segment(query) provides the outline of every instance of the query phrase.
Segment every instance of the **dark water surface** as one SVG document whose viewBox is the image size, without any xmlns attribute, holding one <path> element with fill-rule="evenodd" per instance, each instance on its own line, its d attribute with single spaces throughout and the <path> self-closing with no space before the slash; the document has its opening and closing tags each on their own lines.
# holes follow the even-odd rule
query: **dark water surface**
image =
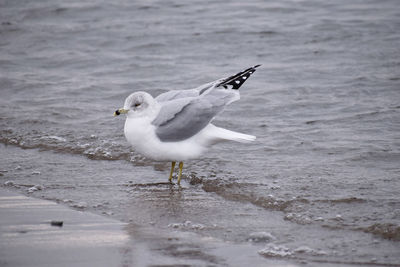
<svg viewBox="0 0 400 267">
<path fill-rule="evenodd" d="M 11 1 L 0 0 L 0 183 L 36 197 L 55 200 L 79 209 L 101 213 L 130 223 L 129 233 L 144 246 L 133 248 L 153 257 L 158 264 L 220 265 L 265 264 L 286 266 L 307 263 L 311 265 L 395 265 L 400 263 L 400 8 L 397 1 L 203 1 Z M 170 163 L 159 163 L 146 159 L 130 149 L 123 135 L 123 118 L 112 118 L 113 111 L 122 106 L 125 97 L 134 91 L 145 90 L 155 95 L 170 89 L 188 89 L 234 73 L 254 64 L 263 64 L 241 89 L 242 100 L 228 107 L 215 121 L 216 125 L 257 136 L 257 141 L 248 145 L 229 143 L 216 146 L 200 160 L 185 162 L 182 188 L 166 184 Z"/>
</svg>

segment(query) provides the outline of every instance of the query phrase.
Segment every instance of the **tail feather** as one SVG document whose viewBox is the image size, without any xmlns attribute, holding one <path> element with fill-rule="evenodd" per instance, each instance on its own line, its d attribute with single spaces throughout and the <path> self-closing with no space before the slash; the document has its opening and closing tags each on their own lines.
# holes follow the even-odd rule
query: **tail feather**
<svg viewBox="0 0 400 267">
<path fill-rule="evenodd" d="M 252 135 L 245 134 L 229 130 L 221 128 L 219 128 L 220 130 L 221 136 L 223 139 L 240 142 L 243 143 L 248 143 L 256 140 L 256 137 Z"/>
<path fill-rule="evenodd" d="M 210 135 L 209 138 L 210 144 L 212 144 L 224 141 L 234 141 L 244 143 L 248 143 L 256 140 L 256 136 L 241 133 L 222 128 L 218 127 L 214 125 L 211 124 L 207 127 L 211 128 L 212 126 L 212 131 L 209 131 Z"/>
</svg>

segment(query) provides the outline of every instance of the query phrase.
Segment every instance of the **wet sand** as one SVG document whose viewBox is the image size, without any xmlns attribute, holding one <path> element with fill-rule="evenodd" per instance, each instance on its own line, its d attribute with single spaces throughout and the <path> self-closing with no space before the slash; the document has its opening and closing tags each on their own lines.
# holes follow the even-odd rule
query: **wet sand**
<svg viewBox="0 0 400 267">
<path fill-rule="evenodd" d="M 154 265 L 175 266 L 181 264 L 193 266 L 241 266 L 248 264 L 255 266 L 297 266 L 307 263 L 307 266 L 362 266 L 366 264 L 380 266 L 394 266 L 397 253 L 397 243 L 375 237 L 362 231 L 352 231 L 332 229 L 305 223 L 300 224 L 284 218 L 281 211 L 269 210 L 250 203 L 239 194 L 229 200 L 224 198 L 224 192 L 215 192 L 219 187 L 214 187 L 198 178 L 184 175 L 181 187 L 165 182 L 168 174 L 168 164 L 157 166 L 158 171 L 146 166 L 132 168 L 131 164 L 119 161 L 94 161 L 78 156 L 1 145 L 0 153 L 4 163 L 1 167 L 2 188 L 34 197 L 50 199 L 61 205 L 50 202 L 42 210 L 46 216 L 36 221 L 41 223 L 55 219 L 65 221 L 65 227 L 68 227 L 68 219 L 61 216 L 49 216 L 48 207 L 59 207 L 63 211 L 68 209 L 63 206 L 78 210 L 70 213 L 97 219 L 101 221 L 100 217 L 91 213 L 117 219 L 123 222 L 123 236 L 129 236 L 129 241 L 124 244 L 118 259 L 128 262 L 128 266 L 149 266 Z M 364 240 L 370 247 L 380 250 L 379 254 L 373 251 L 352 249 L 353 260 L 346 251 L 351 243 L 344 236 L 351 236 L 351 240 Z M 21 224 L 29 224 L 30 215 L 21 213 Z M 71 231 L 62 236 L 67 240 L 73 240 L 75 233 Z M 381 255 L 379 262 L 371 263 L 376 255 Z M 50 166 L 57 166 L 52 170 L 40 172 Z M 1 243 L 6 247 L 15 241 Z M 227 189 L 232 189 L 235 185 L 227 185 Z M 98 168 L 103 170 L 100 176 Z M 151 178 L 152 173 L 158 174 Z M 53 229 L 48 225 L 46 229 Z M 313 240 L 312 244 L 307 240 Z"/>
<path fill-rule="evenodd" d="M 123 266 L 124 261 L 130 256 L 123 253 L 129 243 L 129 235 L 123 230 L 125 224 L 112 219 L 84 212 L 76 211 L 49 201 L 23 196 L 0 187 L 0 266 L 28 266 L 32 267 L 53 266 Z M 56 223 L 63 221 L 62 227 Z M 55 225 L 51 225 L 52 220 Z"/>
<path fill-rule="evenodd" d="M 296 266 L 295 264 L 282 261 L 266 261 L 251 253 L 252 249 L 250 245 L 238 245 L 220 242 L 216 240 L 204 238 L 192 233 L 183 233 L 175 231 L 157 231 L 153 228 L 147 228 L 119 222 L 115 220 L 87 212 L 76 211 L 54 202 L 19 195 L 4 188 L 0 188 L 0 266 L 7 266 L 108 266 L 243 266 L 250 261 L 256 266 Z M 50 225 L 53 220 L 64 222 L 62 226 Z"/>
</svg>

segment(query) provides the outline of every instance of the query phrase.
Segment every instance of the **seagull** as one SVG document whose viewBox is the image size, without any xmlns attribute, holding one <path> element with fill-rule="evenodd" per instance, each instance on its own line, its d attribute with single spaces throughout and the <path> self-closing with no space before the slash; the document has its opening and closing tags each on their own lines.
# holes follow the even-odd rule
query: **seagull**
<svg viewBox="0 0 400 267">
<path fill-rule="evenodd" d="M 158 161 L 172 161 L 169 181 L 171 184 L 176 163 L 179 162 L 179 170 L 177 182 L 180 186 L 183 165 L 183 161 L 198 158 L 202 155 L 214 144 L 225 141 L 235 141 L 245 143 L 253 141 L 257 138 L 251 135 L 236 132 L 216 126 L 211 123 L 215 116 L 222 112 L 225 107 L 231 103 L 240 99 L 239 89 L 260 65 L 256 65 L 234 75 L 208 83 L 193 89 L 183 90 L 172 90 L 161 94 L 154 98 L 149 93 L 140 91 L 130 94 L 126 99 L 123 107 L 114 112 L 114 116 L 126 113 L 126 119 L 124 127 L 124 133 L 127 140 L 136 151 L 148 158 Z"/>
</svg>

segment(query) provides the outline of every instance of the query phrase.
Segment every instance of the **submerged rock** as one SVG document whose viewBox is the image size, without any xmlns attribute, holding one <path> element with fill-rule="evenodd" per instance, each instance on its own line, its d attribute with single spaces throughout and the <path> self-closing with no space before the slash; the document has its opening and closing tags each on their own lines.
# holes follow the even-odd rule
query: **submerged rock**
<svg viewBox="0 0 400 267">
<path fill-rule="evenodd" d="M 63 225 L 63 221 L 52 221 L 50 222 L 51 226 L 55 226 L 62 227 Z"/>
</svg>

